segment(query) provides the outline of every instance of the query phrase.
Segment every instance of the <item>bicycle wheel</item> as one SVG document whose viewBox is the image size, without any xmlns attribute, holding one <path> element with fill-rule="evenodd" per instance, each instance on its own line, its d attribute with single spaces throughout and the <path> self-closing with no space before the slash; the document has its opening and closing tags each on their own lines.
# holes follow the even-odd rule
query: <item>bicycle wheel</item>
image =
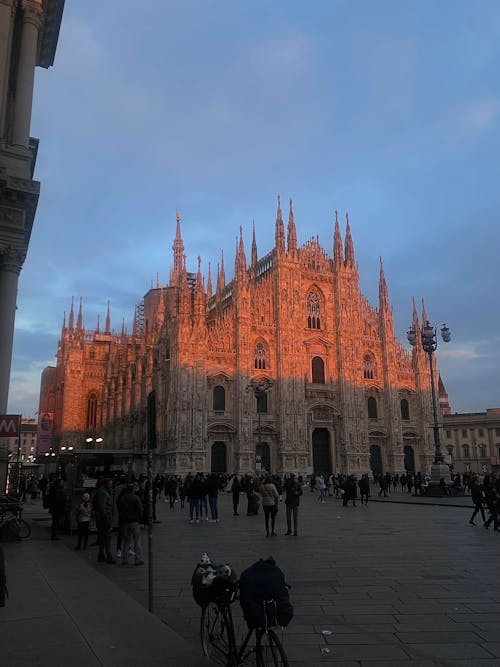
<svg viewBox="0 0 500 667">
<path fill-rule="evenodd" d="M 20 539 L 24 539 L 28 538 L 31 534 L 31 529 L 29 525 L 25 520 L 21 519 L 16 519 L 14 520 L 17 524 L 17 537 Z"/>
<path fill-rule="evenodd" d="M 288 660 L 283 645 L 275 633 L 271 628 L 266 633 L 262 634 L 258 640 L 256 646 L 256 659 L 257 667 L 289 667 Z"/>
<path fill-rule="evenodd" d="M 216 603 L 211 602 L 202 610 L 200 630 L 202 649 L 205 656 L 221 665 L 230 667 L 233 663 L 232 657 L 233 649 L 227 617 L 227 610 L 219 607 Z"/>
</svg>

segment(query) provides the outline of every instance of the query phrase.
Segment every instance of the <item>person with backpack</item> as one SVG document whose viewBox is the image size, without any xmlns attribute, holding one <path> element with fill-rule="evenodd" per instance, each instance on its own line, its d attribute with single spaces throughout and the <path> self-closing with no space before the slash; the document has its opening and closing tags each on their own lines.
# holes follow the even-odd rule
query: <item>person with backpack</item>
<svg viewBox="0 0 500 667">
<path fill-rule="evenodd" d="M 285 488 L 285 504 L 286 508 L 287 530 L 286 535 L 292 535 L 292 514 L 293 516 L 293 520 L 294 528 L 293 535 L 297 537 L 298 523 L 298 510 L 300 503 L 300 497 L 302 494 L 302 489 L 298 482 L 294 473 L 291 473 Z"/>
</svg>

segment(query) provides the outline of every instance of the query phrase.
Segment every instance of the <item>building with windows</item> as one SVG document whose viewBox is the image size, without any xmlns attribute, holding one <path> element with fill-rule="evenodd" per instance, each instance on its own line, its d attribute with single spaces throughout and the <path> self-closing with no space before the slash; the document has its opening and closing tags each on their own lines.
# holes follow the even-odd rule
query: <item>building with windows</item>
<svg viewBox="0 0 500 667">
<path fill-rule="evenodd" d="M 18 279 L 28 250 L 41 184 L 33 179 L 39 143 L 38 139 L 31 137 L 30 132 L 33 92 L 36 67 L 48 68 L 53 65 L 58 39 L 64 5 L 64 0 L 0 0 L 0 311 L 2 323 L 0 330 L 0 414 L 5 414 L 7 410 L 18 283 Z M 0 438 L 0 491 L 5 488 L 7 472 L 7 448 Z"/>
<path fill-rule="evenodd" d="M 427 469 L 433 458 L 432 413 L 428 360 L 419 341 L 410 354 L 395 337 L 393 319 L 382 262 L 380 268 L 378 307 L 372 306 L 360 292 L 358 270 L 348 218 L 343 241 L 336 215 L 331 257 L 314 236 L 299 248 L 291 200 L 286 231 L 279 198 L 273 250 L 259 259 L 254 227 L 250 259 L 247 263 L 241 227 L 235 254 L 234 277 L 226 283 L 223 255 L 213 281 L 209 264 L 205 283 L 199 257 L 197 272 L 187 272 L 179 213 L 173 245 L 173 263 L 168 284 L 152 287 L 136 309 L 132 331 L 112 332 L 109 308 L 104 327 L 84 328 L 81 299 L 76 320 L 73 302 L 67 323 L 64 318 L 55 366 L 44 371 L 39 410 L 54 413 L 54 442 L 80 451 L 100 438 L 102 451 L 121 453 L 129 466 L 147 445 L 147 428 L 156 437 L 155 466 L 159 471 L 255 471 L 256 463 L 271 471 L 362 473 Z M 413 303 L 413 326 L 419 330 L 419 317 Z"/>
<path fill-rule="evenodd" d="M 483 412 L 443 414 L 443 447 L 449 458 L 449 462 L 453 465 L 453 470 L 460 473 L 469 472 L 483 474 L 500 469 L 500 408 L 491 408 Z"/>
<path fill-rule="evenodd" d="M 32 463 L 35 461 L 37 452 L 37 432 L 38 422 L 34 419 L 22 418 L 20 426 L 20 437 L 11 437 L 5 438 L 9 459 L 11 463 L 16 462 L 19 454 L 19 461 L 24 464 Z"/>
</svg>

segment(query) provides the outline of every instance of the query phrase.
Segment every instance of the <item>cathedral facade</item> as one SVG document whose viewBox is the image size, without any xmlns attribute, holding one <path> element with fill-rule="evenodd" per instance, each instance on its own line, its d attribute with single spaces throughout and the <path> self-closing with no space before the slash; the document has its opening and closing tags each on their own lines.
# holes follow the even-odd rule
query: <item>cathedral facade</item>
<svg viewBox="0 0 500 667">
<path fill-rule="evenodd" d="M 223 256 L 212 285 L 210 266 L 205 284 L 198 257 L 198 272 L 187 272 L 179 214 L 173 246 L 173 264 L 168 285 L 151 287 L 135 314 L 132 332 L 112 333 L 109 312 L 104 326 L 91 330 L 84 328 L 81 303 L 76 319 L 72 305 L 68 323 L 64 321 L 57 353 L 57 364 L 43 372 L 40 411 L 54 413 L 54 446 L 82 450 L 99 438 L 102 450 L 123 454 L 129 465 L 146 449 L 148 434 L 155 441 L 154 468 L 161 472 L 213 471 L 246 473 L 264 469 L 273 472 L 341 472 L 345 473 L 425 471 L 433 460 L 431 387 L 428 360 L 418 341 L 411 354 L 397 341 L 382 262 L 380 268 L 378 308 L 371 305 L 359 291 L 359 277 L 348 220 L 343 241 L 337 218 L 332 239 L 333 257 L 313 237 L 299 248 L 291 200 L 286 229 L 278 199 L 274 250 L 259 259 L 254 228 L 250 259 L 247 263 L 241 229 L 236 248 L 233 279 L 226 284 Z M 413 304 L 413 325 L 419 330 L 419 317 Z"/>
</svg>

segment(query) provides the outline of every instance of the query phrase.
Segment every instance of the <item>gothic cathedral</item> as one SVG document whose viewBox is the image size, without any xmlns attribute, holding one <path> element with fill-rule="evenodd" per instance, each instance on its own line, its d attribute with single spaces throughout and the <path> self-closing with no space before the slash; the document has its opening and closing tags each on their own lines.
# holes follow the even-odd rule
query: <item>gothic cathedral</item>
<svg viewBox="0 0 500 667">
<path fill-rule="evenodd" d="M 241 231 L 236 250 L 233 280 L 225 282 L 224 257 L 218 267 L 213 290 L 210 266 L 205 284 L 198 259 L 197 273 L 187 272 L 179 214 L 173 248 L 173 264 L 168 285 L 152 287 L 136 310 L 132 332 L 114 333 L 110 325 L 109 306 L 104 328 L 84 329 L 81 302 L 75 325 L 72 305 L 68 323 L 64 321 L 57 353 L 57 365 L 43 370 L 40 411 L 54 412 L 54 443 L 82 451 L 88 443 L 102 438 L 101 448 L 129 466 L 142 459 L 149 430 L 155 429 L 154 469 L 160 472 L 210 471 L 247 473 L 265 469 L 274 472 L 341 472 L 345 473 L 425 471 L 433 459 L 430 375 L 427 358 L 419 343 L 409 354 L 396 338 L 383 268 L 381 262 L 378 309 L 370 304 L 359 291 L 359 277 L 348 219 L 343 243 L 337 218 L 333 236 L 333 258 L 312 238 L 299 248 L 291 200 L 286 235 L 279 198 L 273 250 L 259 260 L 254 229 L 251 256 L 248 266 Z M 413 324 L 419 331 L 419 318 L 413 304 Z"/>
</svg>

